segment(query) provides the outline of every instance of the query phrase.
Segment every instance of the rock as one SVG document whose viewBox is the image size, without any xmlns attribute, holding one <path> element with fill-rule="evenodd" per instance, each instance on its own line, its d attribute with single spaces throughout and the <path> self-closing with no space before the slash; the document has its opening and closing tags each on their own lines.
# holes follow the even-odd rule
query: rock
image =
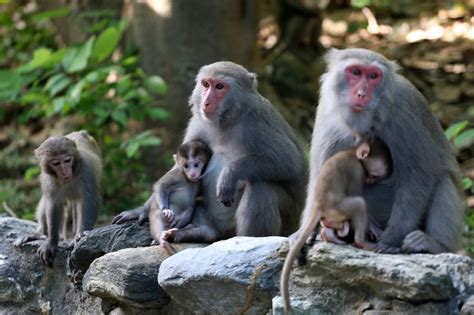
<svg viewBox="0 0 474 315">
<path fill-rule="evenodd" d="M 347 313 L 354 312 L 358 306 L 368 302 L 367 310 L 391 310 L 404 313 L 419 313 L 442 314 L 455 312 L 456 300 L 463 292 L 474 289 L 474 261 L 468 257 L 452 254 L 430 255 L 426 254 L 406 255 L 384 255 L 356 249 L 348 246 L 340 246 L 324 243 L 318 243 L 308 252 L 308 265 L 295 268 L 291 276 L 290 294 L 296 313 Z M 281 298 L 277 297 L 273 300 L 273 314 L 282 314 L 282 307 Z"/>
<path fill-rule="evenodd" d="M 90 264 L 97 258 L 102 256 L 107 253 L 113 252 L 121 249 L 142 246 L 147 246 L 151 244 L 152 239 L 150 235 L 148 224 L 140 225 L 135 221 L 119 225 L 109 225 L 97 228 L 93 230 L 86 232 L 85 236 L 77 243 L 71 254 L 71 263 L 74 269 L 79 271 L 84 275 Z"/>
<path fill-rule="evenodd" d="M 20 236 L 33 233 L 37 225 L 31 221 L 21 220 L 8 217 L 1 217 L 0 222 L 0 314 L 75 314 L 79 308 L 83 314 L 100 314 L 100 299 L 86 295 L 71 284 L 67 264 L 67 258 L 70 251 L 63 249 L 67 244 L 61 242 L 54 263 L 54 268 L 43 267 L 36 254 L 39 245 L 42 241 L 31 242 L 19 248 L 14 246 L 13 242 Z"/>
<path fill-rule="evenodd" d="M 83 282 L 84 291 L 92 295 L 100 297 L 112 305 L 120 305 L 137 308 L 154 308 L 159 309 L 166 305 L 170 302 L 169 296 L 159 287 L 157 277 L 161 262 L 169 257 L 163 247 L 159 246 L 151 246 L 140 248 L 130 248 L 121 250 L 107 254 L 97 259 L 92 263 L 84 277 Z M 205 246 L 202 244 L 174 244 L 175 249 L 179 251 L 189 248 Z"/>
<path fill-rule="evenodd" d="M 465 302 L 462 307 L 460 313 L 462 315 L 474 315 L 474 295 L 471 295 Z"/>
<path fill-rule="evenodd" d="M 197 249 L 188 249 L 170 257 L 161 264 L 158 280 L 161 287 L 177 302 L 186 310 L 199 314 L 264 314 L 270 310 L 272 297 L 278 292 L 279 273 L 283 262 L 283 257 L 279 250 L 287 242 L 286 238 L 278 237 L 255 238 L 249 237 L 235 237 L 231 239 L 214 243 L 205 248 Z"/>
</svg>

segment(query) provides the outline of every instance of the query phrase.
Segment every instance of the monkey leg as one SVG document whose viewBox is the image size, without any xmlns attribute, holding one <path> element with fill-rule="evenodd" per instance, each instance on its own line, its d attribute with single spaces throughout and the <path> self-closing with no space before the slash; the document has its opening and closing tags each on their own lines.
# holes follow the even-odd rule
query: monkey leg
<svg viewBox="0 0 474 315">
<path fill-rule="evenodd" d="M 426 215 L 426 220 L 423 229 L 413 231 L 406 236 L 402 245 L 402 251 L 409 253 L 429 253 L 436 254 L 444 252 L 453 252 L 459 249 L 462 231 L 458 226 L 462 226 L 463 214 L 463 207 L 460 195 L 455 184 L 451 178 L 447 176 L 434 188 L 431 206 Z"/>
<path fill-rule="evenodd" d="M 240 236 L 264 236 L 281 235 L 282 225 L 279 206 L 280 207 L 278 192 L 278 188 L 274 185 L 263 182 L 247 183 L 245 187 L 244 191 L 236 212 L 236 234 Z"/>
<path fill-rule="evenodd" d="M 367 230 L 368 218 L 367 210 L 365 200 L 361 197 L 357 196 L 355 197 L 346 197 L 340 202 L 338 206 L 338 210 L 346 215 L 351 218 L 352 225 L 354 228 L 354 246 L 360 248 L 371 250 L 374 250 L 377 244 L 366 241 L 365 236 Z"/>
<path fill-rule="evenodd" d="M 322 227 L 320 231 L 321 238 L 326 242 L 342 245 L 344 245 L 348 243 L 343 240 L 341 240 L 337 234 L 337 230 L 331 229 L 333 228 Z"/>
<path fill-rule="evenodd" d="M 174 241 L 179 243 L 184 242 L 199 242 L 210 243 L 214 242 L 218 240 L 218 232 L 213 228 L 209 225 L 198 225 L 200 226 L 189 225 L 182 229 L 178 229 L 175 233 L 174 237 Z"/>
</svg>

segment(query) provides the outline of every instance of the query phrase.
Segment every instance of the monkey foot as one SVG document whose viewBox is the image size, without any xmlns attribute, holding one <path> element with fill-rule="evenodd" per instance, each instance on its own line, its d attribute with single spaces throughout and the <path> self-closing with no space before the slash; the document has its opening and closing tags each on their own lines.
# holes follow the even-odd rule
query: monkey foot
<svg viewBox="0 0 474 315">
<path fill-rule="evenodd" d="M 177 228 L 173 228 L 162 232 L 160 236 L 160 244 L 162 244 L 165 242 L 170 242 L 168 241 L 174 238 L 174 236 L 178 230 Z"/>
<path fill-rule="evenodd" d="M 14 245 L 14 246 L 19 247 L 20 247 L 27 243 L 38 240 L 45 240 L 47 236 L 43 235 L 38 235 L 34 234 L 36 235 L 32 235 L 20 237 L 15 240 Z"/>
<path fill-rule="evenodd" d="M 375 251 L 376 253 L 391 254 L 397 254 L 401 252 L 400 248 L 394 247 L 381 243 L 377 243 L 376 246 Z"/>
<path fill-rule="evenodd" d="M 375 243 L 364 241 L 354 241 L 353 246 L 360 249 L 369 250 L 367 251 L 372 251 L 376 250 L 377 246 L 377 244 Z"/>
<path fill-rule="evenodd" d="M 322 239 L 326 242 L 342 245 L 343 245 L 347 244 L 348 243 L 342 240 L 338 237 L 337 232 L 339 230 L 335 230 L 331 228 L 322 227 L 320 233 Z"/>
<path fill-rule="evenodd" d="M 37 254 L 41 262 L 46 266 L 52 268 L 53 266 L 54 259 L 56 254 L 57 246 L 52 245 L 49 241 L 45 241 L 37 250 Z"/>
</svg>

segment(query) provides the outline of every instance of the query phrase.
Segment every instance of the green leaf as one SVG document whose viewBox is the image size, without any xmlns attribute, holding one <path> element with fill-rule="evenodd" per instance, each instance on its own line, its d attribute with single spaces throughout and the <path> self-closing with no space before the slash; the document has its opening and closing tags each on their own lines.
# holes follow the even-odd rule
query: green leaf
<svg viewBox="0 0 474 315">
<path fill-rule="evenodd" d="M 447 129 L 445 132 L 446 137 L 451 141 L 455 137 L 463 130 L 468 126 L 468 121 L 466 120 L 454 124 L 447 128 Z"/>
<path fill-rule="evenodd" d="M 51 50 L 46 48 L 40 48 L 35 50 L 33 54 L 33 58 L 29 64 L 27 65 L 32 69 L 42 67 L 48 63 L 51 56 Z"/>
<path fill-rule="evenodd" d="M 114 111 L 113 111 L 111 116 L 113 120 L 117 122 L 123 126 L 125 126 L 127 122 L 127 116 L 125 112 L 121 110 L 116 110 Z"/>
<path fill-rule="evenodd" d="M 466 190 L 470 189 L 473 185 L 473 181 L 469 178 L 463 178 L 462 183 L 464 191 L 465 190 Z"/>
<path fill-rule="evenodd" d="M 473 128 L 462 131 L 454 140 L 454 144 L 458 147 L 464 147 L 472 145 L 474 142 L 474 128 Z"/>
<path fill-rule="evenodd" d="M 145 86 L 149 91 L 160 95 L 164 95 L 165 94 L 167 90 L 167 86 L 164 80 L 159 76 L 151 76 L 146 78 L 144 82 Z"/>
<path fill-rule="evenodd" d="M 92 49 L 95 39 L 94 35 L 82 46 L 78 48 L 71 48 L 67 49 L 64 55 L 63 60 L 63 65 L 65 69 L 68 73 L 78 72 L 86 68 L 88 63 L 88 60 L 91 54 Z"/>
<path fill-rule="evenodd" d="M 68 93 L 71 99 L 76 102 L 80 100 L 81 94 L 86 81 L 82 80 L 80 81 L 74 85 L 72 89 L 70 89 L 69 93 Z"/>
<path fill-rule="evenodd" d="M 92 50 L 92 57 L 96 59 L 99 62 L 103 61 L 106 58 L 111 55 L 116 48 L 121 36 L 120 32 L 114 27 L 109 27 L 104 31 L 100 34 L 96 41 Z"/>
<path fill-rule="evenodd" d="M 65 75 L 61 73 L 50 77 L 50 78 L 47 82 L 44 88 L 48 91 L 49 91 L 51 96 L 54 96 L 65 89 L 71 82 L 71 79 L 70 79 Z"/>
<path fill-rule="evenodd" d="M 20 103 L 23 104 L 43 104 L 48 102 L 49 98 L 47 94 L 42 92 L 30 91 L 20 97 Z"/>
<path fill-rule="evenodd" d="M 19 74 L 15 71 L 5 70 L 0 70 L 0 101 L 13 100 L 21 89 L 21 78 Z"/>
<path fill-rule="evenodd" d="M 165 120 L 169 118 L 170 117 L 170 113 L 166 110 L 162 108 L 149 108 L 151 109 L 147 109 L 147 112 L 152 119 L 156 119 Z"/>
<path fill-rule="evenodd" d="M 139 157 L 138 155 L 139 147 L 140 147 L 139 143 L 135 142 L 132 142 L 126 146 L 126 151 L 128 159 L 129 158 L 135 157 Z"/>
<path fill-rule="evenodd" d="M 34 167 L 30 167 L 25 171 L 24 176 L 24 180 L 28 182 L 29 181 L 36 177 L 40 174 L 40 167 L 38 166 L 32 166 Z"/>
<path fill-rule="evenodd" d="M 71 9 L 67 7 L 62 7 L 64 8 L 59 8 L 40 12 L 35 14 L 31 16 L 31 21 L 35 22 L 39 22 L 44 20 L 48 20 L 52 18 L 67 16 L 71 11 Z"/>
</svg>

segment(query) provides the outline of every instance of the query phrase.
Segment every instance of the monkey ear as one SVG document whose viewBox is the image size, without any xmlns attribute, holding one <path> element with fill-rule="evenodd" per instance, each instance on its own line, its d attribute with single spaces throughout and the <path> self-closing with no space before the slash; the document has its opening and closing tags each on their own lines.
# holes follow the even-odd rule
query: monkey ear
<svg viewBox="0 0 474 315">
<path fill-rule="evenodd" d="M 334 48 L 332 48 L 328 50 L 329 51 L 325 54 L 324 58 L 326 65 L 327 63 L 328 69 L 333 67 L 332 66 L 338 63 L 341 50 Z"/>
<path fill-rule="evenodd" d="M 395 61 L 389 61 L 389 65 L 391 70 L 394 72 L 398 72 L 401 68 L 399 64 Z"/>
<path fill-rule="evenodd" d="M 249 80 L 251 83 L 251 87 L 256 90 L 258 86 L 257 75 L 256 73 L 250 73 L 248 74 Z"/>
<path fill-rule="evenodd" d="M 176 164 L 177 162 L 177 155 L 175 154 L 173 154 L 173 159 L 175 162 Z"/>
<path fill-rule="evenodd" d="M 356 153 L 356 157 L 360 160 L 367 158 L 370 152 L 370 147 L 368 143 L 366 142 L 363 143 L 357 147 Z"/>
</svg>

